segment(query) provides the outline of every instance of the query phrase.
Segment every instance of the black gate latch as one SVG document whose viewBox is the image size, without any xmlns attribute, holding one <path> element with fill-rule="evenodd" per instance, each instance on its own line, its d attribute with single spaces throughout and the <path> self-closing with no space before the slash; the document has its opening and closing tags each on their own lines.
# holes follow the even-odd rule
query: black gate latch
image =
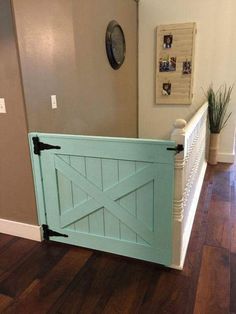
<svg viewBox="0 0 236 314">
<path fill-rule="evenodd" d="M 176 153 L 177 154 L 183 151 L 184 150 L 184 146 L 181 144 L 179 144 L 175 147 L 171 148 L 167 148 L 167 150 L 171 151 L 175 151 Z"/>
<path fill-rule="evenodd" d="M 49 229 L 48 225 L 44 224 L 42 225 L 43 229 L 43 237 L 45 240 L 49 240 L 49 238 L 54 236 L 57 237 L 68 237 L 68 235 L 59 233 L 50 229 Z"/>
<path fill-rule="evenodd" d="M 39 153 L 43 150 L 57 149 L 61 149 L 61 147 L 59 146 L 54 146 L 46 143 L 40 142 L 39 137 L 37 136 L 32 138 L 34 146 L 34 154 L 39 155 L 41 154 Z"/>
</svg>

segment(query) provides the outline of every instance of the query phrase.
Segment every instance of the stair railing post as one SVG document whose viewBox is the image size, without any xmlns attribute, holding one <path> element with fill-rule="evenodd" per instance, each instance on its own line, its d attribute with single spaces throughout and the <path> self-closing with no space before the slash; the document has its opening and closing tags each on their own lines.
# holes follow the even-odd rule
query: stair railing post
<svg viewBox="0 0 236 314">
<path fill-rule="evenodd" d="M 182 238 L 183 232 L 182 227 L 184 211 L 184 200 L 185 178 L 185 159 L 187 150 L 186 147 L 186 138 L 185 127 L 187 123 L 184 119 L 177 119 L 174 124 L 174 129 L 171 135 L 171 140 L 175 141 L 177 145 L 179 144 L 184 146 L 184 150 L 176 155 L 175 160 L 175 190 L 174 194 L 173 217 L 173 254 L 172 265 L 181 265 L 182 251 Z"/>
</svg>

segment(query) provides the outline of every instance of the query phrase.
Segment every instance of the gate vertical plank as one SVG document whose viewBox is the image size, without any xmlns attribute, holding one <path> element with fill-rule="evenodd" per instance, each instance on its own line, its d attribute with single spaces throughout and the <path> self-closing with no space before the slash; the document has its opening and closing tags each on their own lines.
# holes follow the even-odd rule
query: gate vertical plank
<svg viewBox="0 0 236 314">
<path fill-rule="evenodd" d="M 109 188 L 118 182 L 118 163 L 116 160 L 108 159 L 103 159 L 102 162 L 102 169 L 103 185 L 103 189 L 105 190 Z M 104 215 L 105 231 L 105 235 L 113 238 L 120 239 L 120 221 L 105 208 L 104 209 Z"/>
<path fill-rule="evenodd" d="M 29 142 L 29 146 L 30 150 L 32 167 L 34 182 L 35 194 L 36 198 L 37 210 L 38 220 L 39 224 L 46 224 L 46 213 L 45 202 L 43 186 L 42 177 L 42 168 L 40 156 L 34 154 L 33 137 L 35 137 L 39 135 L 36 133 L 30 133 L 28 136 Z"/>
<path fill-rule="evenodd" d="M 140 188 L 140 189 L 136 191 L 136 196 L 137 210 L 136 208 L 137 214 L 137 218 L 143 220 L 141 219 L 147 215 L 147 218 L 150 214 L 149 212 L 145 207 L 142 206 L 144 205 L 139 204 L 139 202 L 141 199 L 143 203 L 143 198 L 145 198 L 145 195 L 143 195 L 143 187 Z M 136 172 L 144 168 L 148 165 L 147 163 L 137 162 L 136 163 Z M 137 236 L 137 243 L 138 243 L 142 244 L 147 245 L 147 242 L 138 235 Z M 144 207 L 145 209 L 145 213 L 143 215 L 142 213 Z M 151 208 L 151 211 L 153 211 L 153 208 Z M 153 218 L 153 215 L 152 216 Z"/>
<path fill-rule="evenodd" d="M 145 223 L 152 232 L 154 230 L 153 226 L 154 214 L 154 210 L 153 206 L 154 200 L 154 182 L 151 182 L 140 188 L 137 192 L 137 218 Z M 144 244 L 148 244 L 140 237 L 139 236 L 138 241 L 138 242 Z"/>
<path fill-rule="evenodd" d="M 158 226 L 155 231 L 156 237 L 156 243 L 157 247 L 161 248 L 163 256 L 163 260 L 165 260 L 165 264 L 167 265 L 171 263 L 172 253 L 172 234 L 173 230 L 172 226 L 173 220 L 173 199 L 174 183 L 173 179 L 174 175 L 174 168 L 169 167 L 168 165 L 164 165 L 158 164 L 156 170 L 156 177 L 158 177 L 158 181 L 155 181 L 154 188 L 155 199 L 154 200 L 154 207 L 159 209 L 154 217 L 154 226 Z"/>
<path fill-rule="evenodd" d="M 74 184 L 72 184 L 72 189 L 74 204 L 74 206 L 85 201 L 89 199 L 88 194 Z M 83 157 L 78 157 L 72 156 L 70 157 L 71 161 L 71 166 L 80 172 L 80 173 L 86 177 L 86 173 L 85 158 Z M 75 230 L 88 233 L 89 231 L 89 217 L 85 217 L 85 218 L 78 220 L 80 221 L 75 222 Z"/>
<path fill-rule="evenodd" d="M 59 172 L 58 173 L 57 178 L 58 178 L 57 182 L 58 182 L 59 200 L 60 212 L 62 214 L 68 210 L 74 207 L 73 197 L 72 190 L 72 182 Z M 70 164 L 70 157 L 68 156 L 61 156 L 59 157 L 67 163 Z M 70 225 L 72 226 L 69 226 L 69 229 L 74 229 L 74 225 Z"/>
<path fill-rule="evenodd" d="M 87 179 L 98 187 L 102 190 L 102 180 L 101 163 L 101 159 L 95 158 L 86 158 L 86 167 Z M 89 229 L 91 233 L 104 236 L 104 209 L 100 209 L 89 216 Z"/>
<path fill-rule="evenodd" d="M 135 193 L 130 193 L 130 194 L 122 198 L 119 202 L 119 204 L 136 217 L 136 197 Z M 135 173 L 135 162 L 125 161 L 119 161 L 119 179 L 120 181 L 125 178 L 134 173 Z M 121 234 L 121 239 L 128 241 L 135 242 L 136 242 L 136 233 L 126 225 L 123 223 L 120 224 Z"/>
<path fill-rule="evenodd" d="M 60 226 L 60 211 L 59 196 L 59 192 L 57 182 L 58 178 L 57 177 L 57 171 L 55 167 L 55 163 L 54 156 L 53 154 L 41 154 L 40 160 L 41 158 L 42 171 L 44 183 L 44 190 L 45 208 L 47 216 L 46 224 L 47 222 L 47 225 L 49 221 L 53 221 L 56 225 Z"/>
<path fill-rule="evenodd" d="M 154 193 L 154 182 L 152 181 L 147 184 L 139 189 L 137 197 L 137 207 L 138 205 L 137 211 L 137 215 L 138 219 L 144 222 L 148 228 L 152 231 L 154 230 L 153 221 L 154 215 L 153 211 Z"/>
</svg>

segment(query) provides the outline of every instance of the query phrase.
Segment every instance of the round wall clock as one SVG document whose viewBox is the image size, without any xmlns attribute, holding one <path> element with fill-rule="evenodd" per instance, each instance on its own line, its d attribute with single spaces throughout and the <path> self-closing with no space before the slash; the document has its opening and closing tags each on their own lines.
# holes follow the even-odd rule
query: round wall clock
<svg viewBox="0 0 236 314">
<path fill-rule="evenodd" d="M 126 50 L 126 46 L 125 39 L 123 31 L 121 27 L 117 22 L 113 20 L 108 25 L 106 33 L 106 50 L 108 59 L 112 68 L 116 70 L 119 69 L 124 62 L 125 58 Z"/>
</svg>

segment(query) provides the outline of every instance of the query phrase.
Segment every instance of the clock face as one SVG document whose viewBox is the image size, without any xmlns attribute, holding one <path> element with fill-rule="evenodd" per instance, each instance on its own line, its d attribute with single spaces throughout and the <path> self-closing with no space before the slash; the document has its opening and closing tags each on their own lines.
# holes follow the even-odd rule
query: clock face
<svg viewBox="0 0 236 314">
<path fill-rule="evenodd" d="M 106 48 L 108 59 L 113 69 L 119 69 L 123 63 L 125 59 L 125 55 L 126 49 L 125 39 L 123 31 L 120 25 L 115 21 L 111 21 L 108 26 L 107 28 L 106 37 Z"/>
</svg>

